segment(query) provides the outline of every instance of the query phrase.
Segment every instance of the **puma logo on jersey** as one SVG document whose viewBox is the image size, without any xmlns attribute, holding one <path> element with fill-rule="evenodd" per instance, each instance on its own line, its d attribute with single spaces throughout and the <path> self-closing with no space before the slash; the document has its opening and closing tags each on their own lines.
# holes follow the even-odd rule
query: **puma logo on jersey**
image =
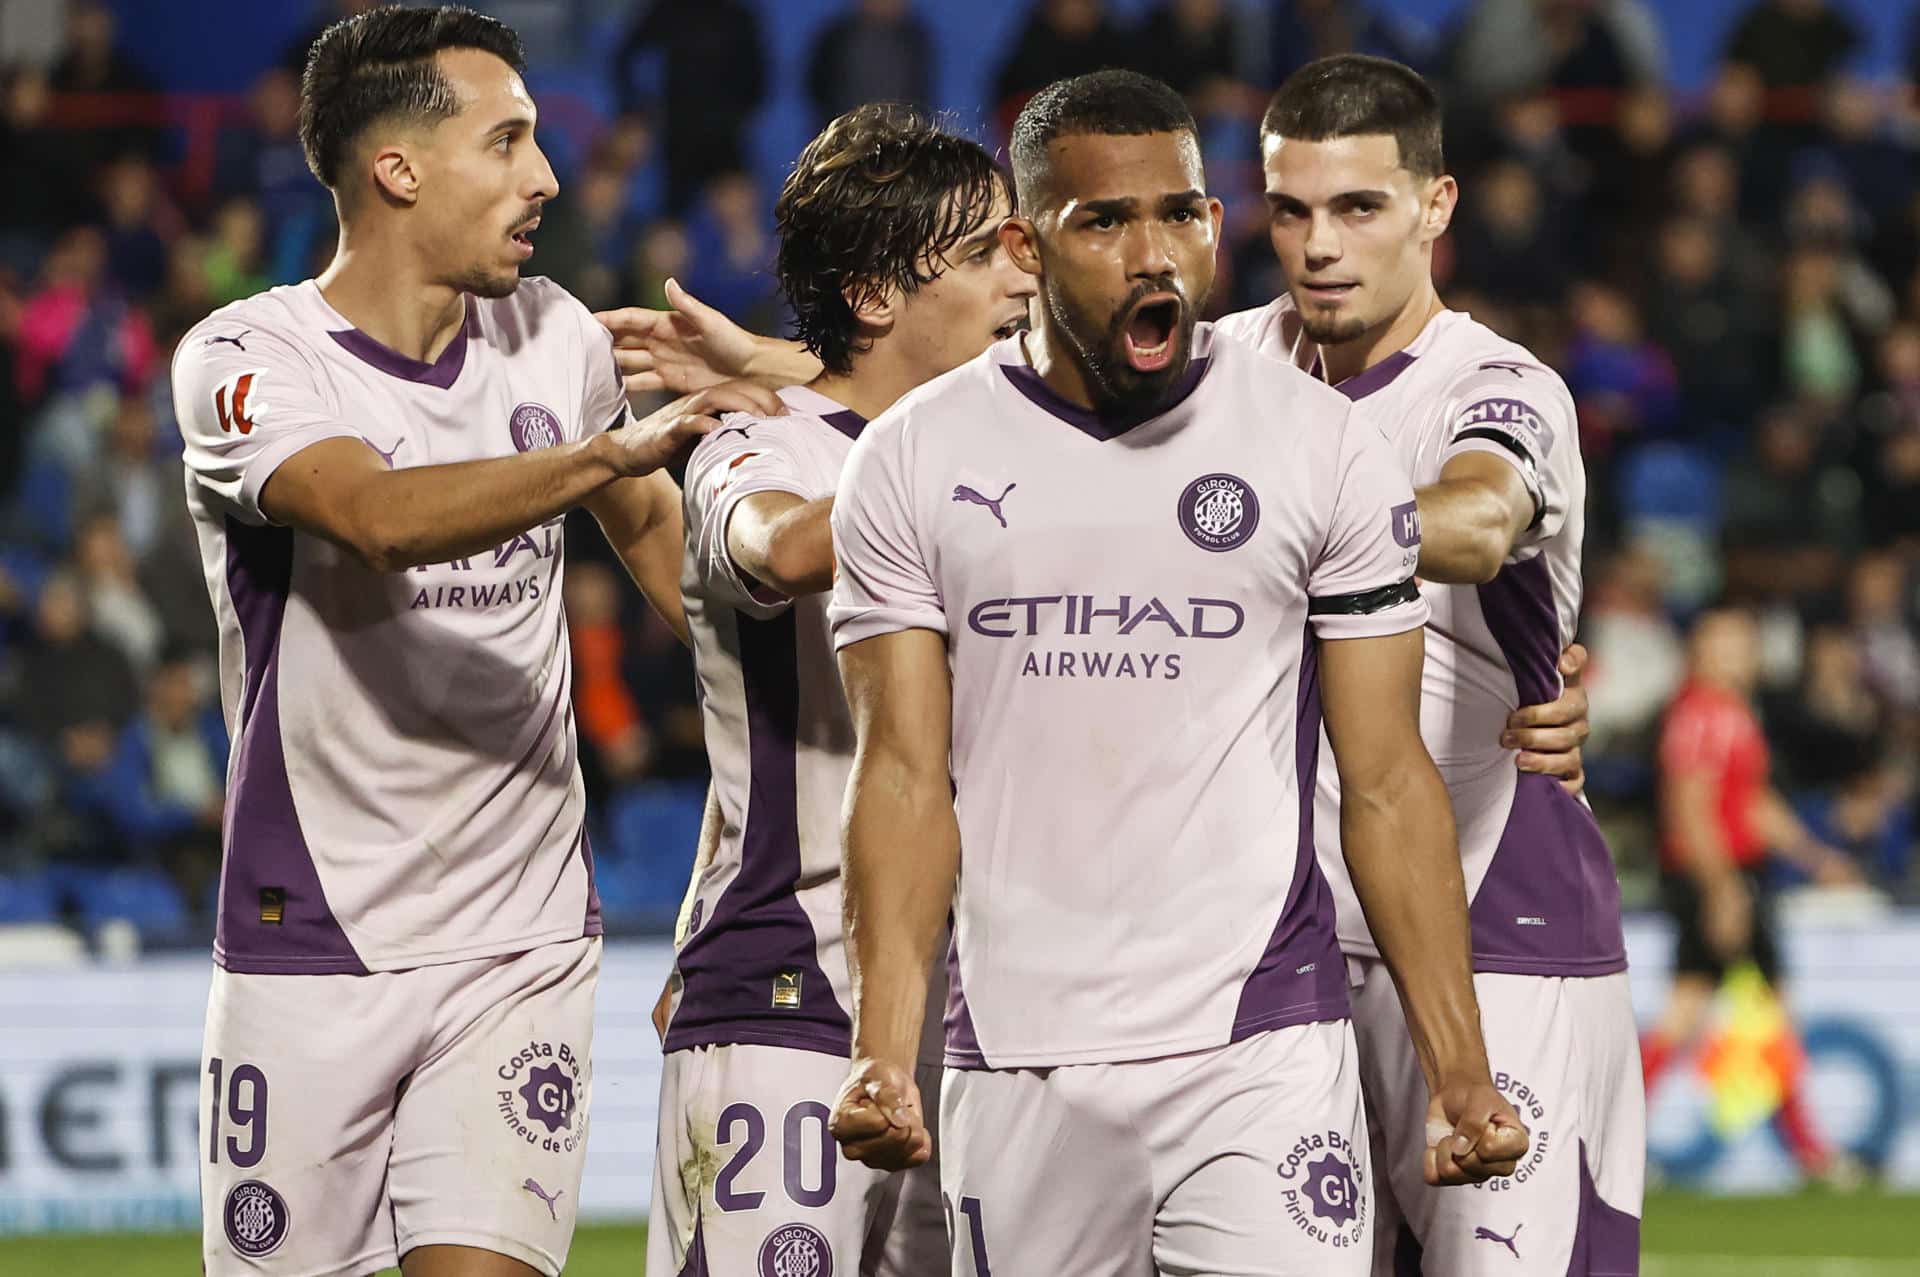
<svg viewBox="0 0 1920 1277">
<path fill-rule="evenodd" d="M 237 373 L 224 380 L 214 389 L 214 403 L 222 431 L 228 433 L 250 434 L 258 422 L 266 416 L 270 406 L 254 395 L 256 379 L 265 372 L 257 369 Z"/>
<path fill-rule="evenodd" d="M 958 485 L 954 490 L 952 501 L 976 504 L 985 508 L 992 514 L 1004 529 L 1009 526 L 1001 506 L 1008 494 L 1018 485 L 1010 482 L 998 498 L 988 498 L 970 486 Z"/>
<path fill-rule="evenodd" d="M 560 1197 L 564 1195 L 564 1189 L 554 1191 L 550 1196 L 533 1178 L 529 1177 L 524 1181 L 522 1186 L 524 1190 L 537 1196 L 546 1204 L 552 1218 L 557 1221 L 557 1215 L 556 1204 Z"/>
<path fill-rule="evenodd" d="M 241 339 L 250 334 L 252 330 L 244 330 L 236 336 L 214 335 L 206 338 L 204 344 L 210 346 L 214 344 L 231 344 L 244 353 L 245 349 Z"/>
</svg>

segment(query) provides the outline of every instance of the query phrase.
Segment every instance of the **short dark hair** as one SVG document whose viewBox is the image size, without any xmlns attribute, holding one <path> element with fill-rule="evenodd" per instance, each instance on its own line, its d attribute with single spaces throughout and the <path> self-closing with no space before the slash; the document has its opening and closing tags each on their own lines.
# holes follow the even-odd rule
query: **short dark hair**
<svg viewBox="0 0 1920 1277">
<path fill-rule="evenodd" d="M 442 50 L 472 48 L 494 54 L 521 73 L 526 65 L 523 47 L 515 31 L 496 19 L 457 5 L 432 7 L 381 7 L 332 24 L 316 39 L 309 52 L 301 84 L 299 134 L 310 170 L 328 188 L 337 190 L 349 150 L 369 126 L 393 116 L 407 117 L 422 123 L 435 123 L 457 114 L 461 106 L 452 87 L 434 60 Z"/>
<path fill-rule="evenodd" d="M 1445 172 L 1441 103 L 1435 90 L 1414 69 L 1390 59 L 1358 54 L 1341 54 L 1317 60 L 1292 73 L 1276 92 L 1263 118 L 1261 134 L 1303 141 L 1321 141 L 1357 135 L 1390 134 L 1397 140 L 1401 165 L 1420 178 L 1434 178 Z"/>
<path fill-rule="evenodd" d="M 998 198 L 1012 199 L 1006 176 L 985 147 L 944 129 L 907 106 L 870 103 L 836 118 L 801 152 L 776 201 L 777 273 L 793 312 L 798 338 L 831 372 L 850 372 L 853 355 L 864 351 L 855 310 L 895 288 L 910 294 L 942 273 L 944 256 L 988 218 Z"/>
<path fill-rule="evenodd" d="M 1015 182 L 1024 203 L 1032 202 L 1031 192 L 1047 170 L 1047 146 L 1058 138 L 1076 136 L 1137 136 L 1165 132 L 1186 132 L 1197 136 L 1197 125 L 1185 100 L 1172 87 L 1150 76 L 1126 70 L 1105 70 L 1053 82 L 1034 96 L 1021 110 L 1013 127 L 1010 149 Z"/>
</svg>

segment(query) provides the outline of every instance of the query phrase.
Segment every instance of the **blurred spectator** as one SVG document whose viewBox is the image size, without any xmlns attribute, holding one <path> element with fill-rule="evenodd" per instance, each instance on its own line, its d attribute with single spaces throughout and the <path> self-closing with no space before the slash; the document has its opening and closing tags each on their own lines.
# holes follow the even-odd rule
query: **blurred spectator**
<svg viewBox="0 0 1920 1277">
<path fill-rule="evenodd" d="M 190 652 L 169 650 L 148 676 L 144 710 L 121 730 L 109 760 L 89 789 L 93 803 L 105 813 L 125 855 L 159 864 L 177 882 L 190 906 L 199 909 L 210 899 L 219 871 L 228 739 L 218 705 L 206 693 L 201 663 Z"/>
<path fill-rule="evenodd" d="M 1245 46 L 1237 29 L 1236 18 L 1224 0 L 1163 0 L 1146 17 L 1133 36 L 1138 50 L 1135 68 L 1166 82 L 1191 100 L 1198 115 L 1223 114 L 1235 108 L 1244 90 L 1238 51 Z"/>
<path fill-rule="evenodd" d="M 680 222 L 663 219 L 649 225 L 635 242 L 629 267 L 627 299 L 630 303 L 660 309 L 669 309 L 664 287 L 669 278 L 684 281 L 692 264 L 692 254 L 686 229 Z"/>
<path fill-rule="evenodd" d="M 160 295 L 150 301 L 148 309 L 157 346 L 164 350 L 171 350 L 188 329 L 216 308 L 212 285 L 207 273 L 207 242 L 202 236 L 183 233 L 169 247 L 166 281 Z"/>
<path fill-rule="evenodd" d="M 1269 59 L 1266 81 L 1277 85 L 1295 70 L 1322 57 L 1349 52 L 1385 57 L 1424 69 L 1428 61 L 1430 41 L 1426 33 L 1383 7 L 1377 0 L 1276 0 L 1268 5 Z"/>
<path fill-rule="evenodd" d="M 1759 292 L 1772 284 L 1772 254 L 1757 233 L 1742 220 L 1740 204 L 1740 172 L 1733 152 L 1721 143 L 1703 139 L 1686 147 L 1677 158 L 1672 175 L 1672 202 L 1677 212 L 1699 221 L 1718 244 L 1733 283 L 1748 301 L 1757 305 Z"/>
<path fill-rule="evenodd" d="M 1768 89 L 1809 89 L 1823 85 L 1860 44 L 1860 34 L 1850 19 L 1825 0 L 1756 0 L 1733 28 L 1726 46 L 1728 60 L 1755 68 Z M 1789 105 L 1803 113 L 1811 110 L 1810 99 Z"/>
<path fill-rule="evenodd" d="M 1694 436 L 1745 424 L 1767 392 L 1764 315 L 1757 315 L 1724 258 L 1723 243 L 1703 220 L 1682 216 L 1665 224 L 1654 243 L 1655 263 L 1641 302 L 1650 335 L 1668 355 L 1678 377 L 1679 399 L 1676 424 L 1681 431 Z"/>
<path fill-rule="evenodd" d="M 215 307 L 264 291 L 272 282 L 265 272 L 265 226 L 259 206 L 248 198 L 236 198 L 222 206 L 214 218 L 212 239 L 207 249 L 203 267 Z"/>
<path fill-rule="evenodd" d="M 1475 101 L 1490 102 L 1544 86 L 1560 89 L 1624 89 L 1630 85 L 1658 80 L 1665 70 L 1659 25 L 1641 0 L 1476 0 L 1462 23 L 1454 44 L 1451 73 L 1464 92 Z"/>
<path fill-rule="evenodd" d="M 664 152 L 669 206 L 677 212 L 687 207 L 714 175 L 739 169 L 746 160 L 745 135 L 750 119 L 764 101 L 769 75 L 758 19 L 752 6 L 741 0 L 655 0 L 634 19 L 614 57 L 615 93 L 624 112 L 640 112 L 646 105 L 634 65 L 646 56 L 657 55 L 664 69 L 660 77 L 659 109 L 664 120 Z"/>
<path fill-rule="evenodd" d="M 116 284 L 106 274 L 106 243 L 100 230 L 83 226 L 63 234 L 46 258 L 40 288 L 27 300 L 20 315 L 16 380 L 21 393 L 31 404 L 51 392 L 78 390 L 103 383 L 128 388 L 142 386 L 161 364 L 145 314 L 128 305 Z"/>
<path fill-rule="evenodd" d="M 1811 247 L 1794 250 L 1784 263 L 1779 319 L 1781 327 L 1780 363 L 1787 393 L 1836 404 L 1850 396 L 1862 383 L 1862 362 L 1857 344 L 1858 322 L 1842 286 L 1846 265 L 1838 255 L 1825 248 Z"/>
<path fill-rule="evenodd" d="M 117 44 L 117 21 L 111 8 L 98 0 L 76 0 L 67 9 L 66 43 L 53 67 L 50 80 L 54 92 L 80 94 L 149 94 L 157 90 L 153 79 Z M 158 145 L 158 133 L 148 125 L 128 124 L 69 134 L 69 144 L 86 158 L 89 168 L 130 150 L 154 155 Z"/>
<path fill-rule="evenodd" d="M 594 310 L 624 302 L 616 286 L 616 268 L 622 248 L 637 232 L 626 214 L 625 175 L 604 152 L 597 150 L 582 175 L 569 184 L 566 198 L 555 200 L 544 206 L 541 227 L 536 233 L 536 269 L 556 281 Z"/>
<path fill-rule="evenodd" d="M 132 713 L 139 697 L 133 670 L 119 649 L 93 631 L 82 586 L 74 577 L 58 573 L 43 584 L 37 608 L 35 632 L 21 650 L 11 702 L 13 720 L 69 778 L 96 775 L 110 760 L 119 731 Z"/>
<path fill-rule="evenodd" d="M 1860 648 L 1865 679 L 1874 692 L 1903 714 L 1920 713 L 1920 642 L 1915 636 L 1909 569 L 1896 554 L 1877 552 L 1861 556 L 1853 565 L 1848 582 L 1848 620 Z"/>
<path fill-rule="evenodd" d="M 138 581 L 134 559 L 126 544 L 114 513 L 106 512 L 90 516 L 77 528 L 72 567 L 86 598 L 95 633 L 113 644 L 136 672 L 148 670 L 157 659 L 165 636 L 161 619 L 144 594 Z"/>
<path fill-rule="evenodd" d="M 646 773 L 652 754 L 652 740 L 622 669 L 627 638 L 619 619 L 624 584 L 612 568 L 600 562 L 585 562 L 569 571 L 565 585 L 566 610 L 575 671 L 574 697 L 583 745 L 595 791 L 637 780 Z"/>
<path fill-rule="evenodd" d="M 1663 574 L 1661 560 L 1641 545 L 1631 544 L 1609 559 L 1594 559 L 1588 569 L 1587 614 L 1581 629 L 1592 658 L 1583 680 L 1590 698 L 1591 753 L 1647 752 L 1653 728 L 1680 681 L 1685 663 L 1680 637 L 1663 604 Z"/>
<path fill-rule="evenodd" d="M 1788 173 L 1793 154 L 1805 137 L 1804 133 L 1766 127 L 1766 87 L 1758 71 L 1744 63 L 1730 62 L 1721 67 L 1709 88 L 1705 114 L 1685 135 L 1687 144 L 1711 143 L 1725 150 L 1737 176 L 1738 214 L 1756 225 L 1770 223 L 1776 214 L 1788 183 Z"/>
<path fill-rule="evenodd" d="M 687 225 L 692 260 L 684 282 L 695 295 L 751 329 L 761 330 L 772 325 L 778 289 L 772 272 L 775 248 L 767 212 L 753 178 L 742 171 L 715 177 Z"/>
<path fill-rule="evenodd" d="M 279 282 L 301 279 L 315 243 L 335 235 L 333 204 L 328 192 L 312 178 L 297 134 L 299 85 L 297 74 L 282 68 L 270 68 L 256 81 L 249 98 L 249 118 L 246 127 L 221 133 L 215 167 L 214 192 L 221 200 L 253 199 L 263 216 L 270 276 Z"/>
<path fill-rule="evenodd" d="M 1588 282 L 1575 287 L 1570 297 L 1574 334 L 1566 352 L 1564 375 L 1578 410 L 1582 445 L 1595 463 L 1603 464 L 1610 450 L 1621 442 L 1664 431 L 1671 425 L 1677 401 L 1676 375 L 1669 355 L 1644 337 L 1640 315 L 1623 292 L 1607 284 Z"/>
<path fill-rule="evenodd" d="M 1885 101 L 1873 87 L 1855 78 L 1837 77 L 1829 87 L 1823 101 L 1823 131 L 1812 156 L 1803 158 L 1803 164 L 1817 157 L 1829 163 L 1869 222 L 1874 225 L 1901 213 L 1915 192 L 1913 147 L 1894 135 Z"/>
<path fill-rule="evenodd" d="M 812 46 L 807 62 L 807 89 L 819 126 L 864 103 L 879 101 L 906 102 L 926 110 L 933 101 L 933 54 L 931 36 L 908 0 L 855 0 L 847 12 L 821 29 Z"/>
<path fill-rule="evenodd" d="M 1569 271 L 1558 229 L 1548 214 L 1541 190 L 1531 171 L 1517 160 L 1507 160 L 1482 173 L 1475 185 L 1475 199 L 1465 203 L 1454 224 L 1458 280 L 1501 302 L 1548 308 L 1557 306 L 1564 294 Z"/>
<path fill-rule="evenodd" d="M 1039 0 L 1016 42 L 994 76 L 994 94 L 1003 129 L 1009 128 L 1016 112 L 1035 92 L 1056 80 L 1129 63 L 1133 48 L 1107 15 L 1104 0 Z"/>
<path fill-rule="evenodd" d="M 1861 530 L 1860 484 L 1852 472 L 1821 454 L 1818 409 L 1803 403 L 1776 407 L 1761 421 L 1749 453 L 1735 460 L 1727 475 L 1723 540 L 1728 583 L 1738 597 L 1749 600 L 1806 599 L 1838 585 L 1842 556 L 1858 545 Z"/>
<path fill-rule="evenodd" d="M 50 95 L 46 75 L 36 67 L 20 67 L 6 75 L 3 114 L 0 118 L 0 264 L 30 278 L 48 244 L 84 214 L 87 168 L 64 133 L 49 126 Z"/>
<path fill-rule="evenodd" d="M 107 239 L 107 275 L 126 289 L 132 300 L 144 300 L 161 286 L 167 270 L 167 244 L 160 231 L 161 212 L 157 176 L 150 162 L 139 155 L 126 155 L 110 163 L 102 173 L 99 184 Z"/>
<path fill-rule="evenodd" d="M 1670 95 L 1663 86 L 1649 85 L 1630 90 L 1620 101 L 1612 135 L 1593 151 L 1586 213 L 1598 238 L 1609 241 L 1608 258 L 1630 265 L 1640 259 L 1647 241 L 1671 209 L 1672 177 L 1678 154 Z"/>
</svg>

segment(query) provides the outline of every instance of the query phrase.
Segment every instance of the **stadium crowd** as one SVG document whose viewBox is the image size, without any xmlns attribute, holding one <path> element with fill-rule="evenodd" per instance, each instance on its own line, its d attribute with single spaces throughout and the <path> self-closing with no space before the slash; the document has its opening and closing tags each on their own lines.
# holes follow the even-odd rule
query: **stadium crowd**
<svg viewBox="0 0 1920 1277">
<path fill-rule="evenodd" d="M 1639 0 L 1474 0 L 1452 31 L 1423 34 L 1362 0 L 1170 0 L 1124 25 L 1098 0 L 1041 0 L 999 61 L 978 117 L 992 133 L 1045 81 L 1114 64 L 1152 72 L 1186 93 L 1205 122 L 1210 180 L 1230 209 L 1216 311 L 1262 304 L 1281 288 L 1267 239 L 1254 132 L 1269 89 L 1299 64 L 1347 48 L 1409 60 L 1444 86 L 1461 211 L 1436 263 L 1444 299 L 1548 357 L 1575 392 L 1591 483 L 1584 638 L 1592 650 L 1589 788 L 1639 900 L 1652 882 L 1658 726 L 1681 682 L 1689 619 L 1715 599 L 1750 608 L 1762 632 L 1761 708 L 1782 787 L 1821 839 L 1850 851 L 1869 880 L 1911 897 L 1914 790 L 1920 751 L 1920 117 L 1908 82 L 1868 85 L 1842 73 L 1865 36 L 1824 0 L 1755 0 L 1725 36 L 1722 63 L 1702 94 L 1669 89 L 1658 21 Z M 203 166 L 185 165 L 175 130 L 86 108 L 94 95 L 150 92 L 165 82 L 118 41 L 110 8 L 75 0 L 57 60 L 8 69 L 0 102 L 0 867 L 0 918 L 134 916 L 158 934 L 201 939 L 217 870 L 226 750 L 200 551 L 186 513 L 167 362 L 180 334 L 220 304 L 317 272 L 334 244 L 331 200 L 307 171 L 295 130 L 303 36 L 251 88 Z M 776 330 L 768 174 L 753 170 L 748 139 L 765 104 L 764 9 L 740 0 L 642 3 L 605 66 L 608 110 L 552 147 L 565 192 L 545 215 L 533 264 L 589 303 L 663 305 L 669 277 L 750 328 Z M 593 528 L 575 529 L 568 587 L 579 720 L 601 827 L 608 912 L 633 923 L 669 917 L 685 877 L 704 766 L 689 658 L 626 584 Z M 868 96 L 930 101 L 933 39 L 908 0 L 850 0 L 807 59 L 805 94 L 820 122 Z M 1906 62 L 1920 79 L 1920 24 Z"/>
</svg>

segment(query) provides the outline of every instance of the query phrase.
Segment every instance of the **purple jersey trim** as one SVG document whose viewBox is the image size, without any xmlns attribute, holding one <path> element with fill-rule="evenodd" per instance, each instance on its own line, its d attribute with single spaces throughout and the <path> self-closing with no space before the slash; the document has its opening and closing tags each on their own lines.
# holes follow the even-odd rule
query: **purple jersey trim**
<svg viewBox="0 0 1920 1277">
<path fill-rule="evenodd" d="M 822 415 L 821 420 L 849 439 L 857 440 L 868 423 L 866 418 L 850 408 Z"/>
<path fill-rule="evenodd" d="M 224 850 L 214 959 L 229 971 L 265 974 L 366 974 L 367 970 L 329 907 L 291 795 L 279 720 L 277 689 L 282 621 L 291 586 L 294 534 L 290 529 L 254 526 L 226 519 L 228 589 L 243 635 L 245 678 L 223 840 Z M 281 922 L 263 922 L 264 892 L 279 893 Z"/>
<path fill-rule="evenodd" d="M 579 844 L 588 886 L 585 917 L 583 927 L 583 938 L 603 935 L 603 925 L 601 901 L 597 891 L 597 882 L 594 859 L 587 832 L 583 826 Z"/>
<path fill-rule="evenodd" d="M 1416 361 L 1416 357 L 1402 349 L 1369 368 L 1337 384 L 1334 388 L 1352 401 L 1358 401 L 1388 386 Z"/>
<path fill-rule="evenodd" d="M 428 363 L 397 352 L 357 328 L 330 331 L 328 335 L 346 351 L 379 371 L 398 378 L 444 390 L 453 386 L 463 368 L 474 323 L 474 310 L 469 301 L 466 305 L 466 318 L 452 340 L 435 361 Z"/>
<path fill-rule="evenodd" d="M 692 1238 L 681 1268 L 677 1277 L 711 1277 L 704 1242 L 703 1217 L 700 1211 L 700 1207 L 696 1204 L 696 1222 Z"/>
<path fill-rule="evenodd" d="M 1322 715 L 1317 673 L 1317 647 L 1310 631 L 1303 633 L 1296 699 L 1295 762 L 1298 815 L 1295 872 L 1281 915 L 1256 966 L 1246 979 L 1233 1021 L 1231 1041 L 1237 1042 L 1258 1033 L 1299 1024 L 1348 1018 L 1350 1011 L 1345 965 L 1338 947 L 1333 921 L 1335 912 L 1330 890 L 1318 866 L 1314 848 L 1314 796 Z"/>
<path fill-rule="evenodd" d="M 1530 773 L 1519 775 L 1506 827 L 1470 910 L 1475 971 L 1548 976 L 1595 976 L 1626 970 L 1619 888 L 1610 852 L 1589 809 L 1565 793 L 1552 778 Z M 1559 695 L 1560 628 L 1549 574 L 1543 555 L 1503 567 L 1494 580 L 1477 588 L 1484 618 L 1513 676 L 1521 705 L 1546 703 Z"/>
<path fill-rule="evenodd" d="M 989 1066 L 980 1047 L 968 1004 L 963 990 L 958 951 L 958 938 L 956 929 L 951 935 L 946 961 L 948 977 L 947 999 L 944 1017 L 945 1041 L 944 1066 L 963 1069 L 985 1069 Z"/>
<path fill-rule="evenodd" d="M 797 737 L 799 722 L 799 682 L 795 613 L 790 610 L 763 621 L 735 611 L 749 737 L 750 783 L 739 873 L 721 895 L 702 927 L 681 946 L 676 965 L 685 985 L 662 1049 L 670 1052 L 687 1046 L 747 1042 L 851 1054 L 851 1022 L 818 961 L 818 937 L 795 893 L 801 870 L 797 793 Z M 800 1006 L 789 1009 L 773 1006 L 773 990 L 780 973 L 798 973 Z"/>
<path fill-rule="evenodd" d="M 1476 587 L 1484 618 L 1513 675 L 1521 706 L 1551 702 L 1562 691 L 1557 667 L 1561 648 L 1559 619 L 1544 554 L 1529 559 L 1505 565 L 1491 582 Z"/>
<path fill-rule="evenodd" d="M 1000 368 L 1015 388 L 1035 405 L 1093 438 L 1103 441 L 1111 440 L 1174 409 L 1196 389 L 1209 367 L 1210 357 L 1203 356 L 1192 359 L 1168 400 L 1153 416 L 1136 421 L 1109 421 L 1096 412 L 1073 403 L 1058 393 L 1031 367 L 1023 363 L 1000 364 Z"/>
<path fill-rule="evenodd" d="M 1566 1277 L 1636 1277 L 1639 1272 L 1641 1222 L 1638 1217 L 1609 1205 L 1600 1197 L 1590 1170 L 1586 1141 L 1578 1142 L 1580 1174 L 1579 1213 L 1572 1253 Z"/>
</svg>

